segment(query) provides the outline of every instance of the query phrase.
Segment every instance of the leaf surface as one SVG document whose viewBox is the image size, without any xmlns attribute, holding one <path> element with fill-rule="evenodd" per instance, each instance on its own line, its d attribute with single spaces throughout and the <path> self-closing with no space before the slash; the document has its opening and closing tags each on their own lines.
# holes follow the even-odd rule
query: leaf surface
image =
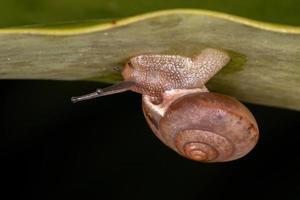
<svg viewBox="0 0 300 200">
<path fill-rule="evenodd" d="M 194 56 L 207 47 L 222 49 L 228 52 L 232 58 L 231 62 L 218 73 L 208 84 L 209 89 L 234 96 L 245 101 L 260 104 L 300 110 L 300 28 L 281 25 L 276 25 L 255 21 L 220 13 L 208 11 L 180 9 L 181 10 L 169 10 L 145 14 L 117 21 L 112 21 L 104 23 L 73 26 L 64 29 L 56 28 L 34 28 L 4 29 L 0 30 L 0 79 L 42 79 L 65 80 L 91 80 L 114 83 L 122 78 L 112 67 L 123 65 L 130 57 L 141 54 L 176 54 L 188 56 Z"/>
</svg>

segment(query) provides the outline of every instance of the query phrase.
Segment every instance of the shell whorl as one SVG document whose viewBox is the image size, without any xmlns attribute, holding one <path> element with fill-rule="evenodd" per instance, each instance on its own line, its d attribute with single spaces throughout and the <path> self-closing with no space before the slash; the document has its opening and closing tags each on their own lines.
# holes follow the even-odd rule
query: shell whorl
<svg viewBox="0 0 300 200">
<path fill-rule="evenodd" d="M 227 138 L 217 134 L 209 131 L 199 130 L 185 130 L 177 133 L 174 139 L 176 148 L 180 154 L 190 159 L 198 161 L 214 161 L 218 160 L 223 161 L 231 155 L 233 151 L 233 145 L 229 142 Z"/>
<path fill-rule="evenodd" d="M 155 117 L 151 119 L 151 115 L 156 116 L 150 110 L 144 107 L 145 116 L 151 128 L 158 137 L 168 146 L 180 154 L 190 159 L 203 162 L 223 162 L 237 159 L 248 153 L 255 145 L 258 139 L 258 128 L 255 119 L 245 106 L 238 101 L 228 96 L 212 93 L 205 92 L 203 93 L 198 92 L 182 96 L 175 100 L 170 104 L 161 118 Z"/>
</svg>

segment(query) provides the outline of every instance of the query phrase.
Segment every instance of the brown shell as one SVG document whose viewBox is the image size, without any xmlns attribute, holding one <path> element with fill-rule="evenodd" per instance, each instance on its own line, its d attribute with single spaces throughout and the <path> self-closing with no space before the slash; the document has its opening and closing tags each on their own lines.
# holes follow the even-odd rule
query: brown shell
<svg viewBox="0 0 300 200">
<path fill-rule="evenodd" d="M 206 92 L 200 93 L 188 94 L 175 100 L 169 107 L 162 118 L 152 117 L 151 110 L 147 108 L 144 103 L 143 109 L 146 119 L 154 133 L 168 146 L 180 154 L 190 159 L 203 162 L 223 162 L 237 159 L 247 154 L 256 145 L 259 135 L 258 126 L 253 116 L 245 106 L 235 99 L 224 95 Z"/>
</svg>

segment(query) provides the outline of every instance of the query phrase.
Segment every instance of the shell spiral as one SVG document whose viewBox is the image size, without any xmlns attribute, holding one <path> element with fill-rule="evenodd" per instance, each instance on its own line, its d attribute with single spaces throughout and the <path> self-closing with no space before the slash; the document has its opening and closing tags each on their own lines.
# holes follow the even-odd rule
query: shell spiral
<svg viewBox="0 0 300 200">
<path fill-rule="evenodd" d="M 182 96 L 177 99 L 170 104 L 161 118 L 155 117 L 148 108 L 143 105 L 144 114 L 151 128 L 158 138 L 164 142 L 168 146 L 183 156 L 193 160 L 204 162 L 223 162 L 237 159 L 247 154 L 256 144 L 259 136 L 257 124 L 253 116 L 245 106 L 235 99 L 228 96 L 214 93 L 205 92 L 203 93 L 195 93 Z"/>
</svg>

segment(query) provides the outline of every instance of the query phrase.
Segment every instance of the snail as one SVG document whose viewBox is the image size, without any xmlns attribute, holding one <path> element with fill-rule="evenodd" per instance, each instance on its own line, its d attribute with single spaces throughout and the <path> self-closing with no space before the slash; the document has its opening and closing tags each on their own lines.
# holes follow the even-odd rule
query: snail
<svg viewBox="0 0 300 200">
<path fill-rule="evenodd" d="M 129 60 L 121 71 L 124 81 L 89 94 L 77 97 L 72 97 L 72 101 L 76 102 L 102 96 L 109 95 L 130 90 L 142 94 L 142 109 L 147 122 L 154 133 L 163 143 L 181 155 L 189 159 L 202 162 L 224 162 L 234 160 L 242 157 L 251 151 L 257 143 L 259 135 L 258 126 L 255 119 L 249 110 L 241 103 L 234 98 L 225 95 L 209 92 L 205 86 L 205 83 L 230 61 L 230 57 L 225 51 L 211 48 L 206 48 L 193 58 L 176 55 L 140 55 L 133 57 Z"/>
</svg>

